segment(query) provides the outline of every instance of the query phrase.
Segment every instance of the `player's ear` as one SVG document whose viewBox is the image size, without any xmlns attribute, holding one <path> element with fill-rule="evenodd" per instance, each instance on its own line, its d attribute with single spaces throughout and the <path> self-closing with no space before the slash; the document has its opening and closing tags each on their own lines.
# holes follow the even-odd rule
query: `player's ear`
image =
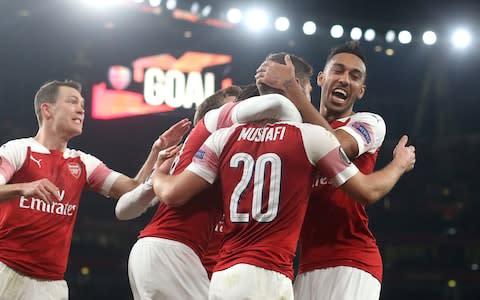
<svg viewBox="0 0 480 300">
<path fill-rule="evenodd" d="M 53 113 L 52 111 L 52 107 L 50 103 L 45 102 L 40 105 L 40 111 L 42 115 L 44 120 L 47 119 L 51 118 Z"/>
<path fill-rule="evenodd" d="M 325 75 L 324 75 L 323 71 L 320 71 L 317 76 L 317 85 L 320 87 L 322 87 L 323 84 L 325 79 Z"/>
<path fill-rule="evenodd" d="M 366 86 L 367 85 L 363 84 L 360 91 L 359 96 L 358 94 L 357 100 L 358 100 L 362 99 L 366 91 Z"/>
</svg>

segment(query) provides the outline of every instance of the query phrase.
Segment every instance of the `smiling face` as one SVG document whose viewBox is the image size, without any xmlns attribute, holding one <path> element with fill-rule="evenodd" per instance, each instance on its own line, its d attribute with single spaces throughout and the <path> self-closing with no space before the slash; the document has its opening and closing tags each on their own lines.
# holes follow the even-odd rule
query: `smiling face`
<svg viewBox="0 0 480 300">
<path fill-rule="evenodd" d="M 51 130 L 57 134 L 71 138 L 79 135 L 82 133 L 84 117 L 85 113 L 84 108 L 84 100 L 79 91 L 71 87 L 65 86 L 60 86 L 58 89 L 58 94 L 54 103 L 42 103 L 42 111 L 44 111 L 44 122 L 46 126 L 50 127 Z"/>
<path fill-rule="evenodd" d="M 362 98 L 365 92 L 366 87 L 364 83 L 366 76 L 366 67 L 363 61 L 356 55 L 349 53 L 338 53 L 331 58 L 327 63 L 323 72 L 320 72 L 317 78 L 317 82 L 321 89 L 320 111 L 328 121 L 329 120 L 346 117 L 352 114 L 353 110 L 353 106 L 357 100 Z"/>
</svg>

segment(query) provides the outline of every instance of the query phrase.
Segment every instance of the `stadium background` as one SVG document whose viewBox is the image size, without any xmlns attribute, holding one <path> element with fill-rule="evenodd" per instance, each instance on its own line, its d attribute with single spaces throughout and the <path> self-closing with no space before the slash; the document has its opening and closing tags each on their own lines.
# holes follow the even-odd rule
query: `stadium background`
<svg viewBox="0 0 480 300">
<path fill-rule="evenodd" d="M 228 28 L 205 25 L 207 18 L 223 20 L 225 11 L 230 7 L 259 4 L 252 1 L 198 1 L 201 8 L 211 4 L 210 16 L 195 22 L 180 20 L 162 2 L 156 11 L 146 3 L 126 3 L 98 8 L 79 0 L 59 1 L 1 1 L 0 5 L 0 144 L 14 138 L 35 135 L 37 127 L 33 109 L 33 94 L 46 80 L 70 78 L 83 82 L 87 111 L 83 135 L 74 139 L 70 146 L 94 154 L 114 169 L 133 176 L 148 153 L 152 141 L 179 118 L 193 116 L 194 110 L 181 108 L 169 112 L 112 120 L 95 120 L 90 115 L 93 84 L 108 82 L 108 68 L 114 65 L 129 66 L 137 58 L 165 53 L 178 57 L 188 51 L 231 55 L 232 62 L 208 69 L 215 73 L 217 89 L 221 78 L 232 78 L 235 85 L 253 82 L 255 69 L 269 52 L 285 51 L 304 57 L 319 72 L 330 48 L 349 39 L 347 30 L 354 26 L 375 28 L 377 36 L 373 42 L 360 41 L 368 60 L 367 95 L 357 104 L 356 111 L 373 111 L 383 116 L 387 125 L 387 136 L 376 167 L 381 167 L 390 160 L 393 147 L 401 134 L 408 134 L 417 149 L 416 169 L 404 177 L 389 195 L 368 209 L 372 229 L 377 238 L 384 262 L 384 280 L 381 299 L 480 299 L 480 220 L 477 216 L 480 206 L 477 193 L 480 140 L 478 77 L 480 64 L 479 31 L 480 4 L 470 1 L 383 1 L 335 1 L 329 4 L 318 1 L 265 1 L 261 3 L 273 20 L 274 16 L 287 15 L 290 19 L 290 29 L 284 33 L 270 29 L 254 33 L 239 25 Z M 86 191 L 79 212 L 66 279 L 70 287 L 71 299 L 131 299 L 126 266 L 129 251 L 138 233 L 149 220 L 153 210 L 137 220 L 122 222 L 115 220 L 113 202 Z M 467 24 L 472 31 L 473 40 L 469 48 L 459 50 L 450 45 L 449 35 L 458 24 Z M 382 36 L 388 29 L 412 31 L 413 40 L 411 44 L 387 43 Z M 425 46 L 419 37 L 425 29 L 437 30 L 437 44 Z M 307 37 L 300 28 L 307 19 L 317 23 L 317 33 Z M 343 38 L 334 39 L 329 35 L 330 26 L 339 23 L 346 28 Z M 176 9 L 190 11 L 193 0 L 178 1 Z M 318 106 L 318 89 L 312 78 L 314 103 Z M 386 49 L 393 49 L 393 55 L 386 55 Z"/>
</svg>

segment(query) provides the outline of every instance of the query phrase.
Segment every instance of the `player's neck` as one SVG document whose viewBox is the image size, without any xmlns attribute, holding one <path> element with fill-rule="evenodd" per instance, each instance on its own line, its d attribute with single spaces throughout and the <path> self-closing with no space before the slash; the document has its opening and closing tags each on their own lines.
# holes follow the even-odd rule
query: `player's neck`
<svg viewBox="0 0 480 300">
<path fill-rule="evenodd" d="M 45 147 L 50 150 L 55 150 L 63 152 L 66 149 L 69 138 L 62 136 L 55 132 L 51 132 L 42 126 L 38 131 L 37 134 L 34 138 L 36 141 Z"/>
<path fill-rule="evenodd" d="M 330 110 L 327 109 L 324 105 L 320 105 L 320 113 L 327 121 L 327 122 L 331 123 L 336 120 L 349 117 L 356 113 L 352 110 L 350 110 L 343 112 L 337 112 Z"/>
</svg>

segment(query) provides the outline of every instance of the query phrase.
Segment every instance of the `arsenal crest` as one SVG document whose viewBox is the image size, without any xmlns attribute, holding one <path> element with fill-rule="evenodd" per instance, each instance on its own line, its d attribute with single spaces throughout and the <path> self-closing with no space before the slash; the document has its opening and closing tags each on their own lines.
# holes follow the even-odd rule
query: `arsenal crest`
<svg viewBox="0 0 480 300">
<path fill-rule="evenodd" d="M 81 173 L 81 167 L 79 163 L 68 163 L 68 167 L 71 174 L 77 179 L 80 177 Z"/>
</svg>

